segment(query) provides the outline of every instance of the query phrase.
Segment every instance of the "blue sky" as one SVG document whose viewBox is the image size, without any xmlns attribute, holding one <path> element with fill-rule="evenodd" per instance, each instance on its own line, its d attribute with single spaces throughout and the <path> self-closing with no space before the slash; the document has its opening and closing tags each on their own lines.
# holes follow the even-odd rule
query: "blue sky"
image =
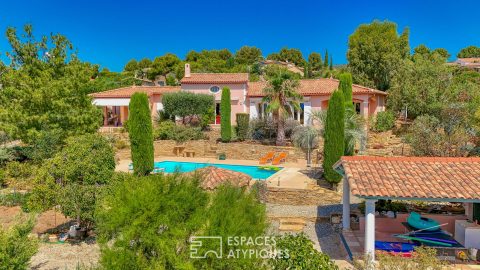
<svg viewBox="0 0 480 270">
<path fill-rule="evenodd" d="M 3 1 L 0 8 L 0 53 L 10 50 L 3 33 L 8 25 L 20 28 L 26 23 L 33 24 L 37 36 L 57 31 L 67 36 L 78 50 L 81 59 L 101 65 L 115 71 L 120 71 L 125 63 L 132 58 L 154 57 L 170 52 L 179 55 L 182 59 L 189 50 L 214 49 L 228 48 L 233 52 L 243 45 L 251 45 L 261 48 L 265 56 L 286 46 L 300 49 L 306 58 L 311 51 L 323 52 L 328 49 L 336 64 L 346 63 L 346 54 L 349 36 L 359 24 L 368 23 L 375 19 L 383 20 L 387 19 L 397 23 L 401 31 L 405 27 L 410 27 L 410 42 L 412 48 L 422 43 L 432 48 L 444 47 L 454 56 L 461 48 L 470 45 L 480 46 L 480 24 L 473 11 L 480 10 L 480 1 L 475 0 L 455 1 L 410 0 L 394 1 L 327 1 L 323 0 L 315 1 L 263 1 L 259 0 L 225 1 L 189 1 L 185 0 L 165 1 L 91 1 L 32 0 L 28 1 Z"/>
</svg>

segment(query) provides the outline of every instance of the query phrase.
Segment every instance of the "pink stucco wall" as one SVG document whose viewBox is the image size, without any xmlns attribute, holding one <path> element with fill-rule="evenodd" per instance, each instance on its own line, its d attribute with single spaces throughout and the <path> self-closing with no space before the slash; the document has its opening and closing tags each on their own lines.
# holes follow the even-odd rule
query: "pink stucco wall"
<svg viewBox="0 0 480 270">
<path fill-rule="evenodd" d="M 357 95 L 353 94 L 353 101 L 360 103 L 368 102 L 368 113 L 364 116 L 371 116 L 376 115 L 376 113 L 380 111 L 384 111 L 385 107 L 384 108 L 385 100 L 384 96 L 376 96 L 361 94 L 363 95 Z M 311 96 L 310 98 L 312 109 L 312 111 L 324 110 L 328 109 L 328 101 L 330 98 L 330 96 Z"/>
<path fill-rule="evenodd" d="M 215 100 L 218 104 L 221 100 L 221 94 L 223 87 L 230 87 L 231 103 L 231 120 L 232 124 L 236 124 L 236 114 L 241 113 L 248 112 L 248 107 L 245 101 L 246 95 L 246 89 L 247 85 L 243 83 L 241 84 L 182 84 L 182 91 L 188 91 L 199 94 L 211 94 L 215 96 Z M 218 86 L 221 90 L 214 94 L 209 91 L 212 86 Z"/>
</svg>

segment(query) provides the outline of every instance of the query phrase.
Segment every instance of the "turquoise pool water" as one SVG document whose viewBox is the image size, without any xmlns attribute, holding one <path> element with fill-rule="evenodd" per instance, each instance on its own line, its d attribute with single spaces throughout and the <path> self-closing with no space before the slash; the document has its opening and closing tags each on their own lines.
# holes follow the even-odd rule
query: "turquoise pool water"
<svg viewBox="0 0 480 270">
<path fill-rule="evenodd" d="M 267 178 L 276 173 L 276 171 L 273 171 L 260 169 L 256 166 L 233 165 L 227 164 L 203 163 L 188 162 L 166 161 L 160 162 L 155 162 L 155 168 L 162 168 L 166 173 L 181 172 L 190 172 L 195 170 L 199 168 L 203 168 L 209 166 L 213 166 L 225 169 L 244 173 L 249 175 L 255 179 L 259 179 L 263 180 Z"/>
</svg>

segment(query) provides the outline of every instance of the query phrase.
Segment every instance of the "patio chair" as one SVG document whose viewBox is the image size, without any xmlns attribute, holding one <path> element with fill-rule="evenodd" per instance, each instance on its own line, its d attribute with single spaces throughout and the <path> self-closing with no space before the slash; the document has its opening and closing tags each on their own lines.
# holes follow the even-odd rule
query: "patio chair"
<svg viewBox="0 0 480 270">
<path fill-rule="evenodd" d="M 267 154 L 260 158 L 259 163 L 260 164 L 265 164 L 272 161 L 274 157 L 274 153 L 275 154 L 272 150 L 271 152 L 268 152 Z"/>
<path fill-rule="evenodd" d="M 287 153 L 283 152 L 282 151 L 279 155 L 272 160 L 272 165 L 279 165 L 281 163 L 286 161 Z"/>
<path fill-rule="evenodd" d="M 133 171 L 133 163 L 130 163 L 128 166 L 128 170 L 131 171 Z"/>
</svg>

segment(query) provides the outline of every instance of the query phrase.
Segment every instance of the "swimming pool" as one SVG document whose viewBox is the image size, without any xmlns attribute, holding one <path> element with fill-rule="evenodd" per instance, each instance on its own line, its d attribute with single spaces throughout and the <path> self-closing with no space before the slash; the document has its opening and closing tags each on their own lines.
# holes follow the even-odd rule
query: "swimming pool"
<svg viewBox="0 0 480 270">
<path fill-rule="evenodd" d="M 209 166 L 213 166 L 225 169 L 244 173 L 250 176 L 254 179 L 264 180 L 276 173 L 277 171 L 259 169 L 258 166 L 253 166 L 235 165 L 227 164 L 205 163 L 186 162 L 168 161 L 164 161 L 160 162 L 155 162 L 155 168 L 162 168 L 166 173 L 181 172 L 190 172 L 200 168 L 203 168 Z"/>
</svg>

